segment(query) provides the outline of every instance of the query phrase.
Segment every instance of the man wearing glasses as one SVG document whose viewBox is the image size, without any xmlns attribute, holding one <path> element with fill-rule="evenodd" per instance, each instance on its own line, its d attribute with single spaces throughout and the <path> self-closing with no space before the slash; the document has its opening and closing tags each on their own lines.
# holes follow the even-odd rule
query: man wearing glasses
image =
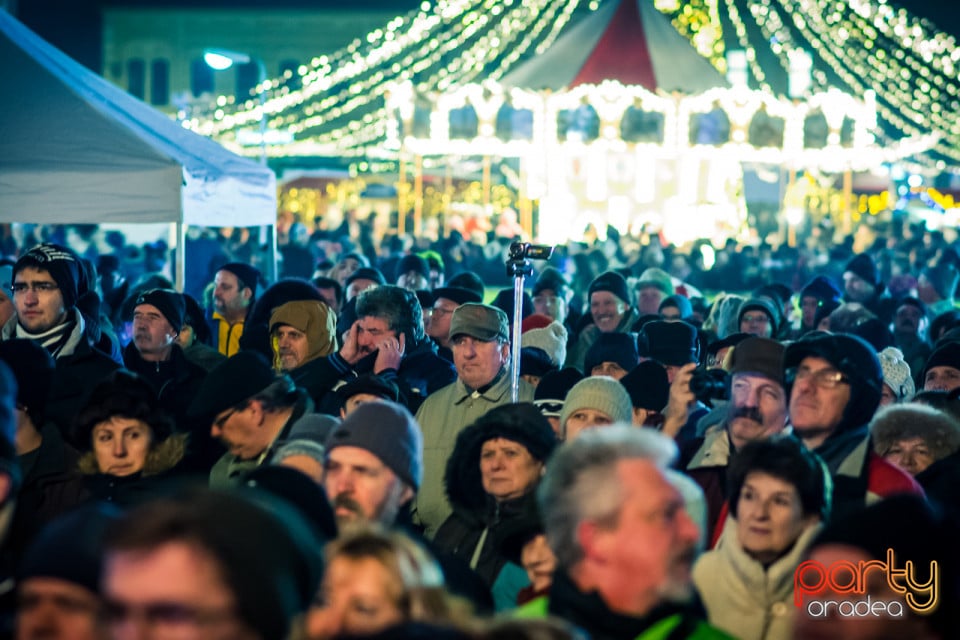
<svg viewBox="0 0 960 640">
<path fill-rule="evenodd" d="M 33 340 L 49 351 L 57 364 L 46 408 L 47 418 L 59 426 L 65 434 L 94 386 L 121 366 L 106 354 L 93 347 L 89 322 L 76 306 L 78 298 L 88 292 L 79 257 L 69 249 L 55 244 L 39 244 L 19 258 L 14 266 L 11 289 L 16 314 L 3 327 L 0 339 L 21 338 Z"/>
<path fill-rule="evenodd" d="M 297 387 L 287 375 L 276 376 L 271 366 L 261 354 L 251 351 L 242 351 L 213 369 L 203 382 L 187 412 L 193 420 L 209 425 L 210 435 L 220 441 L 227 450 L 210 469 L 209 481 L 211 488 L 228 488 L 238 486 L 245 474 L 264 464 L 270 463 L 279 445 L 302 439 L 318 441 L 330 426 L 326 419 L 312 412 L 313 404 L 305 390 Z"/>
<path fill-rule="evenodd" d="M 433 291 L 435 301 L 432 308 L 427 312 L 425 320 L 425 332 L 437 345 L 438 349 L 437 354 L 448 361 L 453 363 L 453 357 L 449 335 L 450 322 L 454 310 L 463 303 L 482 303 L 482 297 L 474 291 L 459 287 L 441 287 Z"/>
<path fill-rule="evenodd" d="M 785 378 L 789 394 L 789 419 L 795 433 L 807 448 L 818 454 L 824 461 L 833 479 L 833 516 L 851 511 L 890 495 L 904 492 L 922 494 L 922 490 L 911 477 L 873 453 L 869 443 L 868 425 L 880 402 L 883 380 L 879 358 L 871 346 L 859 337 L 847 334 L 823 334 L 793 342 L 784 353 Z"/>
</svg>

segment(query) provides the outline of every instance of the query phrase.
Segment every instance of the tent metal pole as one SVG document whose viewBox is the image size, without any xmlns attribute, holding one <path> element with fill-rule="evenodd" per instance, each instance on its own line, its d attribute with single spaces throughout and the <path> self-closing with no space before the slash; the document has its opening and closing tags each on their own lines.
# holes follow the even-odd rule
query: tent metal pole
<svg viewBox="0 0 960 640">
<path fill-rule="evenodd" d="M 186 226 L 181 219 L 175 223 L 176 231 L 176 249 L 175 254 L 176 258 L 175 271 L 175 286 L 177 291 L 183 292 L 185 288 L 185 262 L 186 240 Z"/>
</svg>

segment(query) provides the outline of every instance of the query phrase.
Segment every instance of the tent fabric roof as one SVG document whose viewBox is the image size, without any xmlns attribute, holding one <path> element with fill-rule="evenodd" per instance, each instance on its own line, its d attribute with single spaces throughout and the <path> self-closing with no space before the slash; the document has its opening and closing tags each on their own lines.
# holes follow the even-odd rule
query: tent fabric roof
<svg viewBox="0 0 960 640">
<path fill-rule="evenodd" d="M 0 104 L 0 222 L 81 223 L 136 223 L 177 222 L 209 226 L 245 226 L 274 223 L 276 214 L 275 174 L 266 166 L 231 153 L 213 141 L 185 129 L 159 111 L 143 103 L 49 45 L 6 12 L 0 10 L 0 81 L 7 89 Z"/>
<path fill-rule="evenodd" d="M 727 84 L 722 75 L 703 58 L 654 6 L 652 0 L 619 0 L 605 3 L 591 15 L 566 30 L 546 52 L 514 68 L 503 79 L 504 84 L 524 88 L 558 90 L 584 84 L 598 84 L 605 80 L 616 80 L 625 85 L 641 85 L 649 90 L 676 91 L 694 94 Z"/>
</svg>

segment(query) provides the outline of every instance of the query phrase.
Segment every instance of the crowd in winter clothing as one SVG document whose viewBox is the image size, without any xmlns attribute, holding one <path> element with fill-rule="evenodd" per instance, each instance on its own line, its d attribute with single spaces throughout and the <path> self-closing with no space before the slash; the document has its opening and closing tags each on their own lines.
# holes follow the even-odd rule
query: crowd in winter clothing
<svg viewBox="0 0 960 640">
<path fill-rule="evenodd" d="M 609 232 L 606 242 L 560 247 L 554 260 L 531 263 L 519 310 L 503 264 L 510 238 L 451 236 L 426 247 L 388 236 L 376 252 L 368 235 L 349 228 L 285 233 L 283 277 L 269 284 L 253 254 L 209 240 L 204 264 L 181 293 L 155 268 L 130 278 L 118 271 L 121 261 L 49 241 L 25 247 L 0 267 L 0 632 L 19 639 L 181 637 L 258 639 L 368 637 L 745 638 L 951 638 L 960 626 L 960 524 L 960 309 L 953 304 L 960 279 L 960 258 L 950 237 L 905 225 L 897 242 L 773 248 L 695 245 L 682 251 L 653 237 L 635 239 Z M 910 561 L 911 583 L 865 577 L 850 588 L 831 568 L 871 562 L 891 575 Z"/>
</svg>

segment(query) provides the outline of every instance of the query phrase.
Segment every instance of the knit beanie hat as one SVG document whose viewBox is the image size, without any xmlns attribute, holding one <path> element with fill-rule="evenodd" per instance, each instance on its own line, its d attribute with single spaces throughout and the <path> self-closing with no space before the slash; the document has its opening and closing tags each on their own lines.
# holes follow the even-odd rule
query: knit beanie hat
<svg viewBox="0 0 960 640">
<path fill-rule="evenodd" d="M 545 417 L 559 417 L 562 411 L 563 405 L 570 389 L 585 377 L 576 367 L 566 367 L 558 371 L 548 373 L 541 380 L 534 393 L 534 403 Z"/>
<path fill-rule="evenodd" d="M 883 382 L 892 390 L 897 401 L 903 401 L 913 396 L 916 391 L 909 364 L 905 361 L 903 353 L 895 347 L 887 347 L 878 354 L 883 374 Z"/>
<path fill-rule="evenodd" d="M 499 291 L 491 303 L 491 305 L 504 311 L 510 320 L 510 326 L 512 332 L 514 309 L 514 290 L 511 288 L 506 288 Z M 529 293 L 524 290 L 522 299 L 521 318 L 526 318 L 534 313 L 534 308 L 533 301 Z"/>
<path fill-rule="evenodd" d="M 429 278 L 430 270 L 428 263 L 424 258 L 416 254 L 407 254 L 400 259 L 397 264 L 394 280 L 398 279 L 400 276 L 412 271 L 417 273 L 425 278 Z"/>
<path fill-rule="evenodd" d="M 771 329 L 771 335 L 777 335 L 779 324 L 780 313 L 770 299 L 763 297 L 749 299 L 742 303 L 738 311 L 738 328 L 742 321 L 743 315 L 749 311 L 754 310 L 759 310 L 766 314 L 769 318 Z"/>
<path fill-rule="evenodd" d="M 553 321 L 544 328 L 530 329 L 521 334 L 521 347 L 531 347 L 538 348 L 544 351 L 555 366 L 559 367 L 566 361 L 567 330 L 561 323 Z"/>
<path fill-rule="evenodd" d="M 952 300 L 956 292 L 958 284 L 960 281 L 960 271 L 952 264 L 943 262 L 931 267 L 925 267 L 921 272 L 921 276 L 926 279 L 941 298 L 947 300 Z"/>
<path fill-rule="evenodd" d="M 195 418 L 212 420 L 214 416 L 255 396 L 279 379 L 263 355 L 254 351 L 241 351 L 217 365 L 204 379 L 193 401 L 188 408 L 188 415 Z"/>
<path fill-rule="evenodd" d="M 560 424 L 562 428 L 571 414 L 580 409 L 592 409 L 605 413 L 616 423 L 630 423 L 632 419 L 632 401 L 625 387 L 614 379 L 604 376 L 592 376 L 583 379 L 571 388 L 566 398 L 560 417 Z"/>
<path fill-rule="evenodd" d="M 483 443 L 500 437 L 522 445 L 537 462 L 545 463 L 559 444 L 555 433 L 547 420 L 532 403 L 512 403 L 493 408 L 459 433 L 452 453 L 447 461 L 444 478 L 447 493 L 452 505 L 474 509 L 482 509 L 486 503 L 486 495 L 483 490 L 480 462 Z"/>
<path fill-rule="evenodd" d="M 590 283 L 588 291 L 587 300 L 591 299 L 593 293 L 599 291 L 604 291 L 612 293 L 627 305 L 633 304 L 631 298 L 626 281 L 623 276 L 618 273 L 612 271 L 608 271 L 598 276 Z"/>
<path fill-rule="evenodd" d="M 565 291 L 571 288 L 567 279 L 560 271 L 553 267 L 545 267 L 537 278 L 532 289 L 532 295 L 535 297 L 540 294 L 543 290 L 549 290 L 553 291 L 555 295 L 562 296 Z"/>
<path fill-rule="evenodd" d="M 849 261 L 843 272 L 851 272 L 875 287 L 878 291 L 883 289 L 883 284 L 881 280 L 880 273 L 872 257 L 862 252 Z"/>
<path fill-rule="evenodd" d="M 925 364 L 921 375 L 918 379 L 922 381 L 926 378 L 927 372 L 934 367 L 942 366 L 951 367 L 960 370 L 960 343 L 956 342 L 945 342 L 934 350 L 928 358 Z"/>
<path fill-rule="evenodd" d="M 33 340 L 18 338 L 11 338 L 0 342 L 0 362 L 4 362 L 12 372 L 17 384 L 16 404 L 26 408 L 31 418 L 38 427 L 42 424 L 48 394 L 53 381 L 55 363 L 49 352 Z"/>
<path fill-rule="evenodd" d="M 121 512 L 115 505 L 104 502 L 97 502 L 82 506 L 59 517 L 44 527 L 32 541 L 24 554 L 17 570 L 17 580 L 19 584 L 31 578 L 55 578 L 81 587 L 93 593 L 100 593 L 101 562 L 103 553 L 102 538 L 107 528 L 119 519 Z"/>
<path fill-rule="evenodd" d="M 151 305 L 157 308 L 178 335 L 184 324 L 185 308 L 185 303 L 181 294 L 171 289 L 153 289 L 141 293 L 136 300 L 135 306 L 145 305 Z"/>
<path fill-rule="evenodd" d="M 538 313 L 534 313 L 524 318 L 521 324 L 521 334 L 525 333 L 533 329 L 541 329 L 547 327 L 554 321 L 553 318 L 547 315 Z"/>
<path fill-rule="evenodd" d="M 520 374 L 541 377 L 552 371 L 558 370 L 558 366 L 554 363 L 546 352 L 537 347 L 522 347 L 520 353 Z"/>
<path fill-rule="evenodd" d="M 762 375 L 783 385 L 784 381 L 782 361 L 786 346 L 775 340 L 754 336 L 743 340 L 733 348 L 730 357 L 730 375 L 741 373 Z"/>
<path fill-rule="evenodd" d="M 633 333 L 601 333 L 587 351 L 584 358 L 584 373 L 589 376 L 593 369 L 605 362 L 614 362 L 626 371 L 632 370 L 639 362 L 636 337 Z"/>
<path fill-rule="evenodd" d="M 277 497 L 294 507 L 308 522 L 319 539 L 331 540 L 337 537 L 338 532 L 334 513 L 322 487 L 308 475 L 294 468 L 276 464 L 264 464 L 254 469 L 243 478 L 243 486 L 257 489 Z M 302 455 L 311 455 L 301 449 Z M 291 448 L 289 455 L 296 455 Z M 318 460 L 323 463 L 323 454 Z"/>
<path fill-rule="evenodd" d="M 839 301 L 842 296 L 842 292 L 840 288 L 829 276 L 819 275 L 809 281 L 802 289 L 800 294 L 800 298 L 807 297 L 813 297 L 820 301 L 825 301 L 830 300 Z"/>
<path fill-rule="evenodd" d="M 334 449 L 341 446 L 352 446 L 367 450 L 376 456 L 402 480 L 416 491 L 422 482 L 423 468 L 423 443 L 420 428 L 408 410 L 397 403 L 385 401 L 362 404 L 333 430 L 326 442 L 327 456 Z"/>
<path fill-rule="evenodd" d="M 79 258 L 73 251 L 63 246 L 51 243 L 44 243 L 34 247 L 18 259 L 13 269 L 13 278 L 26 267 L 47 271 L 56 283 L 63 298 L 65 309 L 74 307 L 79 296 L 79 284 L 81 277 L 81 267 Z"/>
<path fill-rule="evenodd" d="M 674 307 L 678 309 L 679 315 L 681 320 L 687 320 L 692 316 L 693 312 L 692 306 L 690 301 L 686 296 L 675 294 L 663 299 L 660 304 L 658 310 L 661 314 L 665 308 Z"/>
<path fill-rule="evenodd" d="M 460 287 L 449 286 L 433 289 L 433 295 L 434 301 L 441 298 L 444 298 L 452 301 L 459 305 L 469 302 L 476 303 L 482 303 L 482 296 L 471 289 Z"/>
<path fill-rule="evenodd" d="M 636 289 L 640 289 L 646 287 L 654 287 L 658 289 L 666 295 L 675 295 L 675 289 L 671 277 L 664 271 L 658 268 L 652 267 L 643 271 L 636 284 Z"/>
<path fill-rule="evenodd" d="M 344 289 L 348 288 L 350 284 L 357 280 L 366 279 L 374 282 L 378 285 L 385 285 L 386 281 L 383 275 L 378 269 L 369 267 L 360 267 L 347 278 L 344 284 Z"/>
<path fill-rule="evenodd" d="M 298 300 L 285 303 L 273 311 L 269 321 L 269 330 L 272 335 L 278 325 L 288 325 L 307 336 L 308 346 L 308 352 L 302 364 L 322 356 L 326 356 L 335 351 L 337 347 L 335 315 L 325 303 L 312 300 Z"/>
<path fill-rule="evenodd" d="M 257 287 L 261 279 L 261 274 L 259 270 L 250 265 L 238 262 L 232 262 L 221 266 L 218 270 L 228 271 L 237 277 L 243 286 L 251 288 L 252 296 L 255 297 L 257 292 Z"/>
<path fill-rule="evenodd" d="M 447 282 L 447 286 L 463 288 L 472 291 L 481 297 L 478 302 L 482 302 L 485 291 L 485 286 L 481 278 L 475 273 L 471 271 L 462 271 L 453 277 Z"/>
<path fill-rule="evenodd" d="M 646 360 L 638 365 L 619 381 L 629 393 L 633 407 L 659 412 L 663 411 L 669 401 L 669 390 L 670 386 L 665 368 L 657 362 L 650 360 Z"/>
</svg>

